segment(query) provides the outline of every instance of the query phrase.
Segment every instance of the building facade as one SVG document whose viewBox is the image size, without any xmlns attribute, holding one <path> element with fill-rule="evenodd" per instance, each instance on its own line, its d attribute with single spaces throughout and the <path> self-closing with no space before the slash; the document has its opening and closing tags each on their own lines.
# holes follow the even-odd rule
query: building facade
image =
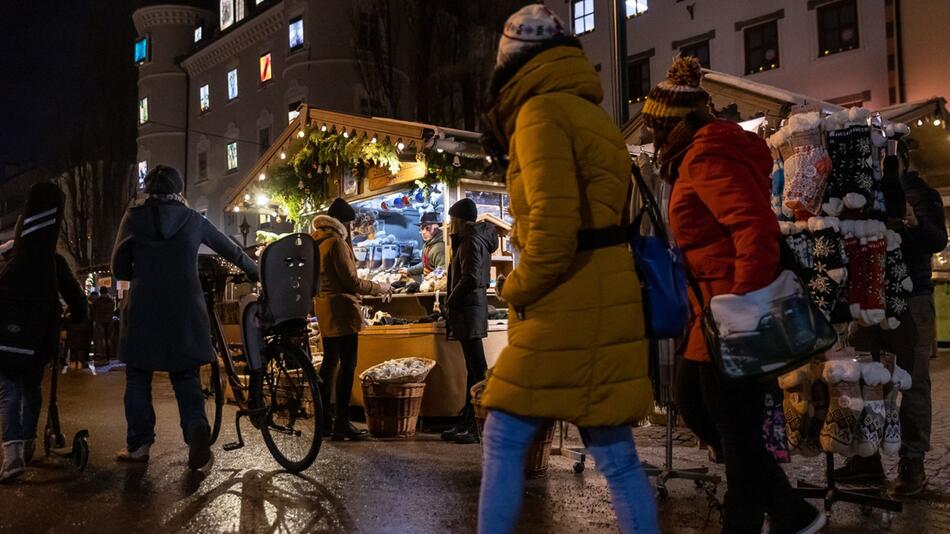
<svg viewBox="0 0 950 534">
<path fill-rule="evenodd" d="M 190 204 L 229 234 L 236 235 L 241 221 L 233 213 L 224 214 L 224 202 L 247 171 L 295 116 L 301 104 L 350 113 L 369 114 L 382 105 L 364 89 L 366 55 L 359 52 L 369 47 L 379 30 L 361 11 L 360 2 L 316 2 L 304 0 L 219 0 L 213 3 L 157 4 L 139 8 L 133 15 L 137 33 L 135 60 L 139 65 L 139 103 L 138 172 L 140 177 L 156 164 L 168 164 L 183 170 Z M 397 83 L 409 84 L 405 69 L 397 69 Z M 266 220 L 249 220 L 251 231 Z"/>
<path fill-rule="evenodd" d="M 941 77 L 929 74 L 932 89 L 917 89 L 915 80 L 906 76 L 902 88 L 900 72 L 918 72 L 925 68 L 917 63 L 929 63 L 931 68 L 950 75 L 947 61 L 938 67 L 927 53 L 908 57 L 906 46 L 902 58 L 901 35 L 916 32 L 909 44 L 921 49 L 934 40 L 947 39 L 937 31 L 923 31 L 927 26 L 908 27 L 908 23 L 926 24 L 928 5 L 946 13 L 949 3 L 930 0 L 781 0 L 734 1 L 706 0 L 626 0 L 627 82 L 627 103 L 633 116 L 652 86 L 663 79 L 673 57 L 679 54 L 698 56 L 705 67 L 841 105 L 861 105 L 879 109 L 938 89 Z M 617 117 L 619 106 L 615 88 L 616 62 L 613 43 L 614 0 L 549 0 L 545 3 L 569 24 L 600 71 L 605 89 L 605 107 Z M 906 5 L 903 23 L 899 21 L 901 3 Z"/>
</svg>

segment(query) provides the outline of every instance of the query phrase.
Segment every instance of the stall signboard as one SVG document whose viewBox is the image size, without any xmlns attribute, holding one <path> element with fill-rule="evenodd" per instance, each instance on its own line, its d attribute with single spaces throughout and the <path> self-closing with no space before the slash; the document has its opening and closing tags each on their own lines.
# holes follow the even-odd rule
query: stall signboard
<svg viewBox="0 0 950 534">
<path fill-rule="evenodd" d="M 426 177 L 426 167 L 424 163 L 420 162 L 402 162 L 400 171 L 395 174 L 390 173 L 387 169 L 376 167 L 369 169 L 367 173 L 368 182 L 368 186 L 371 191 L 377 191 L 391 186 L 415 181 Z"/>
</svg>

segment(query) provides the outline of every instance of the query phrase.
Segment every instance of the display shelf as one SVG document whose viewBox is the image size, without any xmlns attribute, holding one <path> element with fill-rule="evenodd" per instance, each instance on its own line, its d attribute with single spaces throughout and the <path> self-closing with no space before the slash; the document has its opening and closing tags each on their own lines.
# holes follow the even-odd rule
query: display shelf
<svg viewBox="0 0 950 534">
<path fill-rule="evenodd" d="M 491 257 L 491 261 L 494 262 L 513 262 L 513 256 L 496 255 Z"/>
</svg>

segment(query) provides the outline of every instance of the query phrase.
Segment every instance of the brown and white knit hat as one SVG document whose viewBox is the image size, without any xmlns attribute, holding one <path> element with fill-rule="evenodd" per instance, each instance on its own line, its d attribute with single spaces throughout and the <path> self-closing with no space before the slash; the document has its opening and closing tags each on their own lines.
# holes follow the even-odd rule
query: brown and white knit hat
<svg viewBox="0 0 950 534">
<path fill-rule="evenodd" d="M 655 130 L 668 130 L 672 128 L 684 117 L 690 112 L 705 108 L 710 98 L 708 93 L 699 86 L 702 76 L 702 67 L 698 59 L 694 57 L 681 57 L 675 59 L 667 73 L 666 78 L 650 91 L 642 111 L 645 124 Z"/>
<path fill-rule="evenodd" d="M 525 49 L 557 36 L 565 34 L 565 27 L 561 20 L 549 9 L 542 4 L 531 4 L 522 8 L 510 16 L 506 22 L 499 44 L 496 60 L 496 67 L 504 64 L 513 56 Z"/>
</svg>

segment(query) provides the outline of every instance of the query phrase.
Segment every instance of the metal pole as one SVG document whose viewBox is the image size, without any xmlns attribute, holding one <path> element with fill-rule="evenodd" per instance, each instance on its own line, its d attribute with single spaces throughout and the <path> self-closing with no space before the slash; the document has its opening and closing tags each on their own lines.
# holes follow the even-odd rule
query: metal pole
<svg viewBox="0 0 950 534">
<path fill-rule="evenodd" d="M 614 37 L 613 41 L 614 47 L 616 76 L 614 76 L 617 106 L 617 120 L 619 125 L 623 126 L 629 118 L 629 108 L 627 102 L 628 87 L 627 70 L 627 59 L 626 14 L 626 0 L 614 0 L 614 18 L 613 31 Z"/>
</svg>

